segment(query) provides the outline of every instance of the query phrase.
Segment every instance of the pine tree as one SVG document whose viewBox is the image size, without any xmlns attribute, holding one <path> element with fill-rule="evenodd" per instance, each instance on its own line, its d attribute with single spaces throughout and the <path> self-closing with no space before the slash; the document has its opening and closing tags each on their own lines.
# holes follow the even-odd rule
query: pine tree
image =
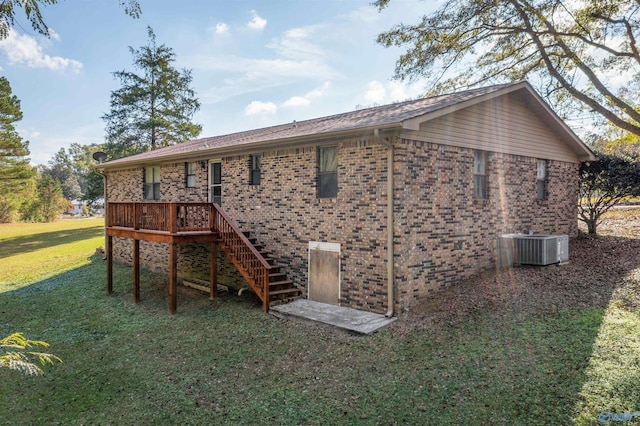
<svg viewBox="0 0 640 426">
<path fill-rule="evenodd" d="M 13 220 L 22 199 L 21 195 L 32 187 L 36 171 L 30 166 L 28 157 L 28 141 L 23 141 L 13 125 L 22 119 L 19 99 L 13 94 L 9 81 L 4 77 L 0 77 L 0 222 L 9 222 Z"/>
<path fill-rule="evenodd" d="M 191 71 L 184 69 L 179 71 L 172 67 L 175 57 L 173 50 L 165 45 L 157 45 L 155 33 L 148 26 L 149 44 L 137 50 L 130 47 L 134 65 L 141 73 L 126 71 L 118 71 L 113 74 L 116 79 L 120 80 L 122 87 L 112 92 L 110 101 L 111 111 L 102 117 L 106 124 L 106 150 L 113 159 L 183 142 L 198 136 L 202 127 L 191 122 L 192 117 L 199 109 L 200 105 L 191 86 L 192 79 Z"/>
</svg>

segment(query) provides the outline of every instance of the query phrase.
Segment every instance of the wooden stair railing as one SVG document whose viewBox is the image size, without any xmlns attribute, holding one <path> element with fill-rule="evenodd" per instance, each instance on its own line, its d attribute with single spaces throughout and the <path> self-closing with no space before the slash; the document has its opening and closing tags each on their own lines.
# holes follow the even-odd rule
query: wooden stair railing
<svg viewBox="0 0 640 426">
<path fill-rule="evenodd" d="M 211 216 L 213 222 L 211 227 L 220 237 L 220 246 L 243 277 L 262 301 L 264 311 L 268 313 L 272 296 L 284 297 L 297 295 L 300 291 L 292 285 L 291 281 L 287 280 L 285 274 L 281 273 L 278 266 L 272 264 L 254 244 L 255 240 L 251 239 L 234 224 L 218 204 L 213 204 L 215 214 Z"/>
<path fill-rule="evenodd" d="M 256 244 L 256 240 L 240 230 L 217 204 L 209 203 L 150 202 L 109 202 L 108 207 L 107 227 L 127 228 L 147 232 L 165 233 L 171 235 L 185 235 L 191 233 L 213 232 L 218 236 L 220 246 L 237 269 L 263 303 L 265 313 L 272 303 L 288 301 L 301 293 L 270 258 L 262 246 Z"/>
</svg>

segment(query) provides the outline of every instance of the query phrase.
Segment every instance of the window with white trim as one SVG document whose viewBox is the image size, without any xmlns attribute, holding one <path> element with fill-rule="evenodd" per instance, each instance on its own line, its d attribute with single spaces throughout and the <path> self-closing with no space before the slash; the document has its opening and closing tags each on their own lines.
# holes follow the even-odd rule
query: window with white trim
<svg viewBox="0 0 640 426">
<path fill-rule="evenodd" d="M 261 181 L 261 159 L 260 155 L 249 155 L 249 167 L 250 171 L 249 182 L 250 185 L 260 185 Z"/>
<path fill-rule="evenodd" d="M 473 170 L 474 176 L 473 197 L 477 199 L 487 199 L 487 178 L 486 174 L 487 156 L 486 151 L 474 150 L 474 161 Z"/>
<path fill-rule="evenodd" d="M 153 166 L 151 167 L 145 167 L 144 172 L 144 200 L 160 200 L 160 166 Z"/>
<path fill-rule="evenodd" d="M 185 163 L 185 183 L 187 188 L 195 188 L 196 186 L 196 163 L 194 162 L 187 162 L 189 163 Z"/>
<path fill-rule="evenodd" d="M 543 160 L 537 159 L 537 182 L 536 180 L 537 187 L 537 200 L 543 200 L 547 199 L 547 190 L 548 168 L 548 164 L 547 160 Z"/>
<path fill-rule="evenodd" d="M 338 187 L 337 173 L 338 161 L 338 148 L 334 146 L 335 147 L 318 147 L 317 156 L 318 154 L 318 191 L 317 193 L 319 198 L 333 198 L 337 197 Z"/>
</svg>

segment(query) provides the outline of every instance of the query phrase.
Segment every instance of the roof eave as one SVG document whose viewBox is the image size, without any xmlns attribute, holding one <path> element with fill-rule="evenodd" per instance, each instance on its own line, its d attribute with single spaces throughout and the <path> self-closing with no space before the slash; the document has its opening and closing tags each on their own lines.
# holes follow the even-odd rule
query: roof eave
<svg viewBox="0 0 640 426">
<path fill-rule="evenodd" d="M 146 158 L 121 161 L 113 164 L 109 162 L 94 166 L 97 170 L 117 170 L 153 164 L 179 162 L 183 161 L 207 159 L 218 157 L 225 157 L 245 154 L 262 150 L 273 150 L 292 147 L 300 147 L 327 144 L 338 139 L 360 137 L 372 135 L 377 130 L 390 130 L 402 128 L 402 122 L 391 122 L 357 128 L 305 135 L 286 138 L 273 139 L 231 146 L 204 149 Z"/>
</svg>

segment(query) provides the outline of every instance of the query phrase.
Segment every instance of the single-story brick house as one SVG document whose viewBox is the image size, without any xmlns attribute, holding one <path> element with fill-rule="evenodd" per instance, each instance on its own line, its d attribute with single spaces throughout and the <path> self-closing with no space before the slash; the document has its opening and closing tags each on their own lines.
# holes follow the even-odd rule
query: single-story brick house
<svg viewBox="0 0 640 426">
<path fill-rule="evenodd" d="M 527 82 L 519 82 L 358 110 L 352 112 L 216 137 L 204 138 L 105 163 L 99 166 L 107 178 L 108 214 L 145 216 L 149 204 L 164 203 L 174 209 L 159 219 L 172 223 L 164 230 L 170 233 L 197 228 L 180 228 L 186 207 L 170 203 L 218 203 L 224 216 L 238 229 L 251 232 L 251 243 L 268 252 L 304 298 L 390 315 L 434 291 L 453 284 L 495 265 L 498 234 L 524 232 L 577 235 L 578 170 L 580 162 L 596 160 L 593 153 L 546 104 Z M 139 257 L 143 266 L 171 273 L 175 308 L 175 280 L 201 279 L 235 287 L 244 283 L 240 262 L 216 250 L 219 243 L 224 249 L 220 230 L 214 242 L 202 238 L 184 239 L 175 245 L 166 239 L 121 231 L 128 226 L 141 230 L 141 225 L 128 225 L 110 222 L 107 229 L 114 260 L 129 264 Z M 218 219 L 207 209 L 205 227 L 217 227 Z M 124 204 L 137 202 L 136 210 L 122 210 Z"/>
</svg>

